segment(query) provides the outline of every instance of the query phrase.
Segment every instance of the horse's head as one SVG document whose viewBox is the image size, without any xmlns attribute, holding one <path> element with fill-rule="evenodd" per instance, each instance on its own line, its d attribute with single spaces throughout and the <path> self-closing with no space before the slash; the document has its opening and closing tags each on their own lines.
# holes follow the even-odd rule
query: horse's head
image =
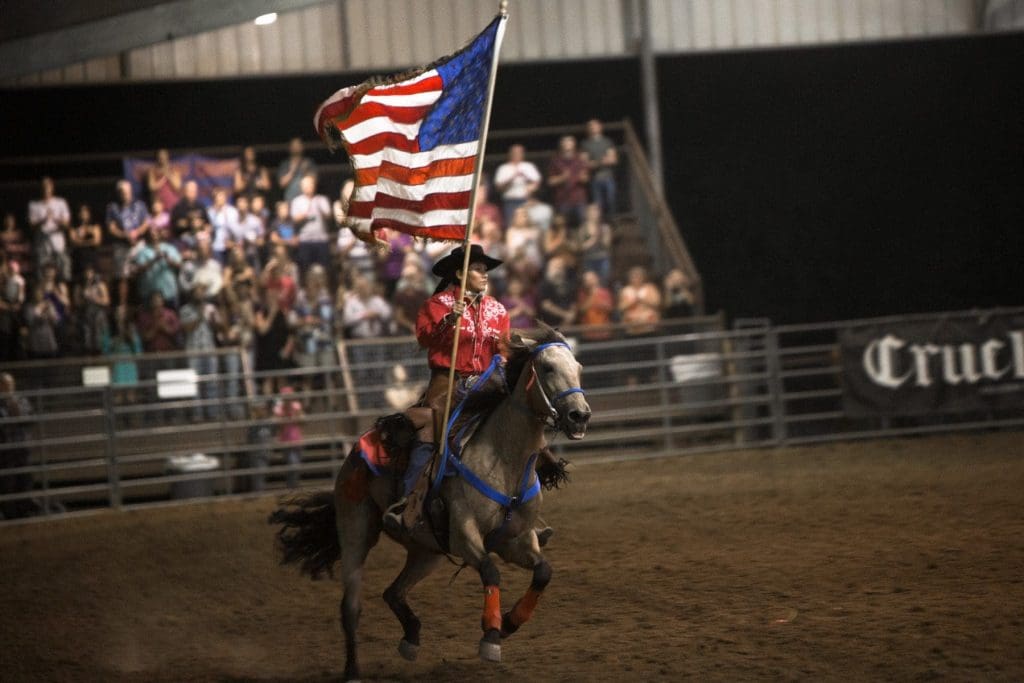
<svg viewBox="0 0 1024 683">
<path fill-rule="evenodd" d="M 581 366 L 577 361 L 569 345 L 561 334 L 549 328 L 542 339 L 530 339 L 516 336 L 512 342 L 519 344 L 528 355 L 523 370 L 525 374 L 520 380 L 526 383 L 527 397 L 530 407 L 539 418 L 550 422 L 572 440 L 578 440 L 584 437 L 592 413 L 580 384 Z"/>
</svg>

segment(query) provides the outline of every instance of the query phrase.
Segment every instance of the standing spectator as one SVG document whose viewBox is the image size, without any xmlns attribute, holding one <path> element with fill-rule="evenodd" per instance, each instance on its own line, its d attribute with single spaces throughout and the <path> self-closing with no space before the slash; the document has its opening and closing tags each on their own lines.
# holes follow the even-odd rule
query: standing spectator
<svg viewBox="0 0 1024 683">
<path fill-rule="evenodd" d="M 46 298 L 45 290 L 41 284 L 34 288 L 31 299 L 25 306 L 23 318 L 28 330 L 26 341 L 26 351 L 29 359 L 44 359 L 55 358 L 59 352 L 57 330 L 60 318 L 54 304 Z"/>
<path fill-rule="evenodd" d="M 227 202 L 227 190 L 222 187 L 216 187 L 213 192 L 213 204 L 208 211 L 209 219 L 213 233 L 213 255 L 223 265 L 226 260 L 226 255 L 235 244 L 241 244 L 245 239 L 239 224 L 239 214 L 236 208 Z"/>
<path fill-rule="evenodd" d="M 181 241 L 188 235 L 196 236 L 201 233 L 209 231 L 210 227 L 206 207 L 199 201 L 198 184 L 193 180 L 187 180 L 184 185 L 183 198 L 171 209 L 171 229 L 175 239 Z"/>
<path fill-rule="evenodd" d="M 300 187 L 301 193 L 292 199 L 290 205 L 291 217 L 298 232 L 298 242 L 295 260 L 299 270 L 299 275 L 303 276 L 312 263 L 318 263 L 325 269 L 330 268 L 330 256 L 328 222 L 331 216 L 330 204 L 324 195 L 316 194 L 316 176 L 309 174 L 301 179 Z"/>
<path fill-rule="evenodd" d="M 116 332 L 113 336 L 107 335 L 102 342 L 102 351 L 105 356 L 140 356 L 143 352 L 142 343 L 135 324 L 123 316 L 117 315 L 115 325 Z M 134 360 L 121 359 L 112 363 L 111 376 L 111 384 L 114 389 L 113 398 L 117 405 L 134 405 L 137 399 L 136 390 L 139 380 L 138 366 Z"/>
<path fill-rule="evenodd" d="M 286 248 L 291 258 L 294 259 L 295 253 L 298 243 L 298 235 L 291 218 L 289 204 L 283 201 L 278 201 L 275 206 L 275 217 L 271 223 L 269 233 L 269 240 L 272 246 L 282 245 Z"/>
<path fill-rule="evenodd" d="M 577 151 L 576 140 L 572 135 L 566 135 L 561 138 L 556 156 L 552 158 L 547 172 L 548 184 L 553 190 L 555 211 L 566 216 L 572 226 L 577 226 L 582 221 L 587 199 L 587 183 L 589 179 L 589 171 L 586 159 Z"/>
<path fill-rule="evenodd" d="M 486 178 L 482 175 L 477 190 L 474 217 L 474 231 L 478 229 L 480 223 L 490 220 L 499 224 L 499 226 L 504 227 L 504 223 L 501 210 L 494 203 L 489 201 L 489 192 Z"/>
<path fill-rule="evenodd" d="M 285 312 L 289 311 L 293 305 L 297 295 L 297 280 L 294 274 L 294 265 L 288 259 L 286 250 L 279 245 L 259 277 L 260 288 L 267 293 L 275 292 L 280 306 Z"/>
<path fill-rule="evenodd" d="M 214 353 L 216 349 L 216 335 L 222 325 L 217 308 L 207 299 L 205 286 L 200 282 L 193 288 L 190 299 L 181 309 L 179 319 L 181 328 L 185 335 L 184 349 L 193 353 L 189 355 L 189 365 L 198 377 L 215 376 L 219 371 L 218 356 Z M 193 406 L 193 420 L 197 422 L 201 420 L 204 412 L 202 403 L 206 403 L 206 414 L 209 420 L 219 420 L 221 416 L 219 378 L 199 380 L 199 396 L 203 402 L 197 400 Z"/>
<path fill-rule="evenodd" d="M 169 240 L 173 237 L 171 227 L 171 221 L 170 214 L 163 202 L 163 200 L 158 197 L 151 200 L 150 209 L 151 223 L 150 231 L 159 233 L 164 240 Z"/>
<path fill-rule="evenodd" d="M 579 144 L 586 157 L 591 176 L 590 187 L 591 201 L 598 204 L 601 208 L 603 215 L 610 216 L 617 210 L 615 169 L 618 164 L 618 155 L 615 145 L 608 137 L 604 136 L 602 123 L 596 119 L 592 119 L 586 123 L 587 137 Z"/>
<path fill-rule="evenodd" d="M 604 221 L 600 205 L 591 202 L 587 207 L 584 221 L 578 231 L 580 242 L 580 249 L 583 269 L 596 272 L 603 284 L 609 283 L 612 233 L 610 226 Z"/>
<path fill-rule="evenodd" d="M 282 305 L 282 300 L 286 294 L 282 288 L 265 289 L 263 293 L 265 303 L 254 310 L 255 351 L 255 369 L 258 374 L 262 373 L 263 393 L 268 396 L 273 394 L 276 387 L 283 386 L 284 379 L 280 372 L 294 368 L 292 360 L 294 348 L 294 338 L 289 327 L 285 311 Z"/>
<path fill-rule="evenodd" d="M 85 267 L 90 265 L 96 266 L 98 248 L 102 243 L 102 227 L 93 221 L 91 211 L 88 205 L 82 204 L 78 211 L 78 224 L 69 231 L 69 239 L 71 246 L 71 258 L 74 281 L 81 281 Z"/>
<path fill-rule="evenodd" d="M 79 316 L 80 334 L 83 348 L 87 353 L 96 354 L 102 352 L 102 340 L 109 336 L 109 322 L 110 300 L 109 290 L 105 281 L 96 271 L 93 265 L 90 263 L 85 266 L 77 300 L 80 302 L 81 312 Z"/>
<path fill-rule="evenodd" d="M 42 272 L 42 276 L 39 286 L 44 293 L 44 297 L 51 305 L 56 315 L 55 330 L 58 348 L 66 351 L 70 337 L 68 326 L 72 310 L 69 290 L 66 284 L 59 279 L 56 264 L 49 262 L 44 265 Z"/>
<path fill-rule="evenodd" d="M 174 351 L 179 348 L 177 339 L 180 329 L 180 323 L 177 314 L 165 305 L 164 297 L 159 290 L 153 290 L 147 300 L 147 306 L 140 309 L 137 316 L 137 327 L 143 343 L 144 350 L 149 353 Z"/>
<path fill-rule="evenodd" d="M 11 212 L 4 215 L 2 230 L 0 230 L 0 252 L 5 253 L 12 263 L 17 263 L 21 276 L 26 276 L 32 272 L 31 254 L 32 248 L 29 240 L 18 225 L 16 216 Z"/>
<path fill-rule="evenodd" d="M 606 340 L 612 338 L 612 330 L 607 328 L 612 322 L 612 316 L 615 310 L 615 305 L 611 292 L 604 286 L 598 273 L 592 270 L 586 270 L 583 275 L 581 286 L 577 299 L 578 321 L 584 328 L 581 336 L 588 341 Z"/>
<path fill-rule="evenodd" d="M 62 280 L 67 281 L 71 276 L 70 260 L 66 250 L 66 233 L 70 227 L 71 215 L 66 201 L 54 194 L 54 184 L 51 178 L 43 177 L 41 181 L 41 199 L 30 202 L 28 206 L 28 220 L 33 233 L 33 241 L 37 272 L 43 262 L 54 261 Z"/>
<path fill-rule="evenodd" d="M 265 228 L 262 218 L 251 211 L 250 200 L 244 196 L 238 196 L 236 200 L 236 207 L 238 214 L 238 225 L 242 240 L 241 246 L 243 247 L 246 260 L 256 272 L 261 269 L 261 260 L 260 256 L 265 242 Z"/>
<path fill-rule="evenodd" d="M 305 287 L 300 290 L 290 316 L 290 321 L 297 337 L 296 362 L 300 368 L 329 368 L 334 366 L 336 354 L 333 345 L 333 321 L 334 313 L 325 270 L 316 263 L 310 269 L 306 276 Z M 313 376 L 308 374 L 303 376 L 303 390 L 309 392 L 313 387 Z"/>
<path fill-rule="evenodd" d="M 271 183 L 269 173 L 266 167 L 260 165 L 257 161 L 254 147 L 248 146 L 243 148 L 241 157 L 239 161 L 239 168 L 234 172 L 233 187 L 236 197 L 245 197 L 250 201 L 257 196 L 265 196 L 271 189 Z"/>
<path fill-rule="evenodd" d="M 536 297 L 531 293 L 527 292 L 521 278 L 513 277 L 508 280 L 507 293 L 500 298 L 500 303 L 506 308 L 510 322 L 510 327 L 514 329 L 529 329 L 535 327 L 536 309 Z"/>
<path fill-rule="evenodd" d="M 197 246 L 190 258 L 184 259 L 180 268 L 178 277 L 179 293 L 184 296 L 189 295 L 194 287 L 200 284 L 204 286 L 208 297 L 215 298 L 219 296 L 225 281 L 224 270 L 220 263 L 213 257 L 211 241 L 208 235 L 203 234 L 197 242 Z"/>
<path fill-rule="evenodd" d="M 548 260 L 557 256 L 562 257 L 571 268 L 576 266 L 578 254 L 578 246 L 570 233 L 565 216 L 555 216 L 550 229 L 544 234 L 544 256 Z"/>
<path fill-rule="evenodd" d="M 661 296 L 657 287 L 649 281 L 646 269 L 641 266 L 635 266 L 629 270 L 627 284 L 619 291 L 618 308 L 622 322 L 626 324 L 626 334 L 632 336 L 641 336 L 655 333 L 661 316 Z"/>
<path fill-rule="evenodd" d="M 224 323 L 220 330 L 218 342 L 221 347 L 238 347 L 238 354 L 230 353 L 222 357 L 223 370 L 226 377 L 224 383 L 228 409 L 232 419 L 241 419 L 244 413 L 243 404 L 239 401 L 242 376 L 242 356 L 246 359 L 246 368 L 255 368 L 254 345 L 254 302 L 252 296 L 253 283 L 248 281 L 240 283 L 233 289 L 224 289 L 220 298 L 220 316 Z"/>
<path fill-rule="evenodd" d="M 382 286 L 384 297 L 390 299 L 394 292 L 401 274 L 407 254 L 414 254 L 413 248 L 414 244 L 412 237 L 399 231 L 391 229 L 385 229 L 381 231 L 387 244 L 387 249 L 377 251 L 377 282 Z"/>
<path fill-rule="evenodd" d="M 30 453 L 28 448 L 16 445 L 28 441 L 28 428 L 31 420 L 32 410 L 30 403 L 23 397 L 16 394 L 16 384 L 12 375 L 5 372 L 0 374 L 0 420 L 6 421 L 0 425 L 0 443 L 3 447 L 0 451 L 0 470 L 27 467 L 30 463 Z M 37 514 L 41 511 L 40 506 L 30 497 L 3 502 L 0 508 L 5 519 L 14 519 Z M 0 473 L 0 495 L 9 494 L 26 493 L 33 489 L 33 475 L 29 473 L 20 473 L 13 475 L 4 476 Z"/>
<path fill-rule="evenodd" d="M 19 335 L 21 327 L 21 312 L 25 302 L 25 282 L 19 271 L 19 263 L 4 252 L 0 252 L 0 361 L 7 362 L 18 360 L 20 355 L 19 342 Z"/>
<path fill-rule="evenodd" d="M 505 231 L 505 240 L 508 258 L 524 258 L 531 262 L 538 270 L 543 262 L 541 239 L 541 234 L 539 228 L 530 222 L 529 214 L 525 207 L 520 207 L 514 211 L 512 222 Z"/>
<path fill-rule="evenodd" d="M 670 271 L 665 277 L 663 283 L 664 290 L 663 303 L 663 318 L 668 319 L 688 318 L 694 316 L 695 297 L 690 279 L 682 270 L 677 268 Z"/>
<path fill-rule="evenodd" d="M 530 221 L 540 229 L 544 234 L 548 231 L 554 218 L 554 210 L 550 205 L 539 200 L 536 195 L 532 195 L 524 204 L 530 216 Z"/>
<path fill-rule="evenodd" d="M 155 230 L 150 230 L 145 244 L 134 250 L 131 260 L 131 272 L 135 278 L 136 292 L 140 301 L 148 301 L 154 292 L 159 292 L 165 304 L 173 309 L 178 309 L 178 270 L 182 264 L 181 255 L 175 247 L 163 241 L 161 233 Z"/>
<path fill-rule="evenodd" d="M 119 180 L 116 186 L 119 200 L 108 205 L 106 212 L 106 223 L 113 247 L 113 258 L 114 276 L 119 285 L 116 289 L 118 296 L 118 305 L 124 307 L 127 303 L 127 277 L 129 270 L 129 257 L 130 251 L 148 231 L 150 224 L 150 217 L 144 203 L 133 198 L 132 185 L 126 180 Z"/>
<path fill-rule="evenodd" d="M 352 291 L 347 294 L 343 312 L 343 323 L 350 338 L 356 341 L 371 340 L 385 335 L 390 326 L 392 311 L 387 302 L 375 292 L 372 282 L 365 277 L 357 276 L 354 280 Z M 355 343 L 348 345 L 347 350 L 350 355 L 354 378 L 357 386 L 365 387 L 383 385 L 385 380 L 383 368 L 366 366 L 383 360 L 382 348 L 377 344 Z M 379 400 L 379 391 L 367 397 L 365 402 L 375 406 L 383 405 Z"/>
<path fill-rule="evenodd" d="M 576 316 L 576 285 L 573 276 L 564 259 L 556 257 L 549 261 L 545 270 L 545 276 L 540 286 L 539 297 L 539 311 L 541 320 L 554 327 L 572 325 Z"/>
<path fill-rule="evenodd" d="M 407 259 L 406 264 L 403 269 L 401 278 L 398 282 L 393 300 L 393 307 L 394 321 L 397 334 L 406 335 L 414 335 L 416 319 L 420 309 L 429 296 L 425 270 L 419 258 L 413 260 Z"/>
<path fill-rule="evenodd" d="M 230 251 L 228 256 L 227 263 L 223 269 L 223 273 L 224 285 L 231 289 L 236 289 L 240 283 L 245 282 L 255 283 L 256 272 L 253 267 L 246 259 L 244 249 L 242 245 L 235 245 Z"/>
<path fill-rule="evenodd" d="M 280 420 L 279 441 L 282 445 L 288 467 L 286 482 L 287 488 L 294 488 L 299 485 L 301 474 L 297 468 L 301 465 L 303 436 L 301 423 L 305 414 L 301 402 L 294 397 L 294 389 L 290 386 L 283 386 L 274 407 L 274 415 Z"/>
<path fill-rule="evenodd" d="M 147 184 L 151 200 L 159 199 L 166 210 L 172 211 L 181 198 L 183 186 L 182 172 L 172 165 L 168 149 L 159 149 L 156 154 L 156 160 L 155 165 L 151 166 L 147 173 Z"/>
<path fill-rule="evenodd" d="M 301 193 L 300 184 L 305 175 L 315 174 L 317 170 L 315 162 L 304 155 L 304 148 L 302 140 L 296 137 L 289 142 L 289 157 L 282 161 L 277 170 L 277 183 L 283 193 L 283 197 L 286 202 L 290 202 Z"/>
<path fill-rule="evenodd" d="M 525 147 L 521 144 L 513 144 L 508 151 L 508 160 L 497 168 L 494 178 L 495 188 L 502 198 L 503 218 L 506 226 L 511 224 L 513 211 L 524 205 L 540 186 L 541 180 L 541 174 L 533 163 L 525 160 Z"/>
</svg>

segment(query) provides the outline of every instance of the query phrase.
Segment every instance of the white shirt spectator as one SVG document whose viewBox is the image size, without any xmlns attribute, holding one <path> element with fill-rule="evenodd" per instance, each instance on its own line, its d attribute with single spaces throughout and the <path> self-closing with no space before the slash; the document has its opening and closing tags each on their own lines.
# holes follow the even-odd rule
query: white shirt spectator
<svg viewBox="0 0 1024 683">
<path fill-rule="evenodd" d="M 39 230 L 48 237 L 54 252 L 64 254 L 66 246 L 65 237 L 60 225 L 70 222 L 70 212 L 66 202 L 62 197 L 53 196 L 48 199 L 31 201 L 28 207 L 28 217 L 30 225 L 39 224 Z"/>
<path fill-rule="evenodd" d="M 374 338 L 384 335 L 389 326 L 391 315 L 391 309 L 388 303 L 378 295 L 372 295 L 365 301 L 351 291 L 346 298 L 343 314 L 344 323 L 353 338 Z M 366 312 L 376 312 L 377 317 L 366 317 Z"/>
<path fill-rule="evenodd" d="M 244 237 L 239 221 L 239 215 L 237 209 L 228 203 L 219 208 L 211 207 L 208 212 L 214 235 L 212 247 L 215 252 L 222 252 L 227 250 L 228 240 L 237 243 L 243 241 Z"/>
<path fill-rule="evenodd" d="M 504 200 L 521 199 L 528 199 L 530 192 L 530 186 L 541 182 L 541 174 L 535 165 L 528 161 L 514 162 L 508 161 L 499 166 L 494 177 L 494 183 L 497 188 L 506 187 L 501 195 Z"/>
<path fill-rule="evenodd" d="M 290 212 L 298 230 L 298 238 L 300 242 L 322 242 L 328 240 L 327 218 L 331 216 L 331 207 L 326 197 L 322 195 L 307 196 L 303 193 L 292 199 L 290 206 Z M 298 217 L 305 216 L 305 221 L 300 221 Z"/>
</svg>

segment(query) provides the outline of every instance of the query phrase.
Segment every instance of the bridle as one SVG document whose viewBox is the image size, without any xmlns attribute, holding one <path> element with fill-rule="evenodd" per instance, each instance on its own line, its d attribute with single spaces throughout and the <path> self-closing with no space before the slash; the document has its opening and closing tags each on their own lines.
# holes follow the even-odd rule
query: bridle
<svg viewBox="0 0 1024 683">
<path fill-rule="evenodd" d="M 585 397 L 585 391 L 580 387 L 570 387 L 560 392 L 550 399 L 538 375 L 534 362 L 538 354 L 549 348 L 556 347 L 562 347 L 571 350 L 569 343 L 557 341 L 537 345 L 530 353 L 531 363 L 531 376 L 527 383 L 526 389 L 528 398 L 535 385 L 543 402 L 542 410 L 538 411 L 531 410 L 536 417 L 547 426 L 553 429 L 561 429 L 567 417 L 562 414 L 555 407 L 553 403 L 577 392 Z"/>
</svg>

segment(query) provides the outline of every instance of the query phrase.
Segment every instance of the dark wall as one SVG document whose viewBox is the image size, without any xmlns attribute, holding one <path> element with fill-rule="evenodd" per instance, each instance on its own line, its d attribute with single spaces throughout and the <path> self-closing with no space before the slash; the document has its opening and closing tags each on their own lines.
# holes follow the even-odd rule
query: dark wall
<svg viewBox="0 0 1024 683">
<path fill-rule="evenodd" d="M 699 55 L 659 59 L 666 188 L 673 210 L 706 281 L 709 307 L 725 309 L 731 316 L 769 316 L 778 321 L 804 321 L 1005 304 L 1024 304 L 1024 289 L 1018 284 L 1024 250 L 1024 39 L 1021 35 L 908 43 Z M 280 142 L 295 134 L 312 137 L 312 113 L 319 102 L 337 88 L 360 80 L 359 74 L 314 77 L 11 91 L 0 91 L 0 156 Z M 502 68 L 491 127 L 496 129 L 574 123 L 593 116 L 642 122 L 638 68 L 632 59 L 578 64 L 548 64 Z"/>
</svg>

